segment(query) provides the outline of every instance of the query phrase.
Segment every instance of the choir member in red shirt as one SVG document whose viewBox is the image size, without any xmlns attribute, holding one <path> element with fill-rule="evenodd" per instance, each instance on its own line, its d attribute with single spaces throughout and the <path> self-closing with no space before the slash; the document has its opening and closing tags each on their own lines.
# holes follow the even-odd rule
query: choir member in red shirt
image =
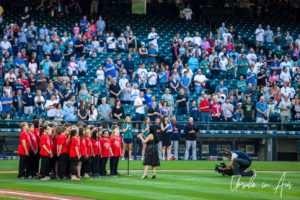
<svg viewBox="0 0 300 200">
<path fill-rule="evenodd" d="M 21 127 L 22 131 L 20 135 L 20 144 L 18 148 L 18 154 L 20 155 L 19 166 L 18 178 L 23 179 L 28 178 L 29 174 L 29 168 L 28 170 L 29 163 L 29 159 L 30 141 L 30 137 L 28 133 L 29 126 L 28 125 L 26 122 L 22 122 L 24 123 L 21 123 Z"/>
<path fill-rule="evenodd" d="M 112 151 L 113 155 L 110 159 L 110 173 L 112 176 L 116 176 L 119 175 L 117 171 L 118 167 L 119 158 L 121 157 L 121 150 L 122 142 L 122 138 L 120 135 L 120 131 L 118 126 L 117 125 L 113 125 L 112 128 L 112 134 L 110 138 Z"/>
<path fill-rule="evenodd" d="M 53 158 L 53 149 L 51 139 L 51 128 L 48 126 L 44 126 L 40 129 L 42 136 L 41 134 L 40 142 L 40 146 L 41 164 L 41 180 L 47 181 L 45 180 L 50 180 L 50 174 L 51 162 L 51 158 Z"/>
<path fill-rule="evenodd" d="M 57 148 L 58 166 L 58 174 L 60 179 L 62 180 L 66 180 L 66 176 L 67 174 L 66 170 L 69 159 L 68 148 L 68 144 L 67 131 L 66 127 L 61 127 L 61 134 L 58 136 L 57 141 Z"/>
<path fill-rule="evenodd" d="M 91 156 L 92 164 L 92 173 L 93 177 L 98 177 L 100 175 L 99 172 L 99 162 L 101 154 L 100 141 L 99 135 L 97 130 L 93 130 L 92 137 L 92 152 Z"/>
<path fill-rule="evenodd" d="M 29 159 L 29 177 L 31 178 L 35 178 L 37 174 L 36 175 L 35 166 L 35 158 L 38 152 L 38 144 L 36 134 L 34 132 L 34 124 L 29 124 L 29 129 L 28 133 L 30 138 L 31 146 L 30 144 Z"/>
<path fill-rule="evenodd" d="M 77 168 L 79 161 L 81 157 L 80 152 L 80 141 L 78 133 L 76 129 L 72 129 L 70 132 L 70 139 L 71 137 L 70 146 L 69 154 L 70 160 L 70 166 L 71 180 L 78 180 L 80 179 L 76 176 L 78 173 Z"/>
<path fill-rule="evenodd" d="M 101 153 L 102 159 L 101 157 L 100 174 L 101 176 L 105 176 L 107 175 L 106 166 L 108 159 L 112 154 L 111 143 L 109 137 L 109 133 L 106 129 L 103 133 L 103 139 L 102 137 L 100 141 L 101 147 Z"/>
</svg>

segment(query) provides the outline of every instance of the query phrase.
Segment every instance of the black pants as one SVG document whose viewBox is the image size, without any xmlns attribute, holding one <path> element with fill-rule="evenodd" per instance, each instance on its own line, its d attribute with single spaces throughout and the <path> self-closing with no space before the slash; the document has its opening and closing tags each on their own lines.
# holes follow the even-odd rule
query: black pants
<svg viewBox="0 0 300 200">
<path fill-rule="evenodd" d="M 33 170 L 35 174 L 34 175 L 38 174 L 39 172 L 39 164 L 40 156 L 37 152 L 36 156 L 35 154 L 34 157 L 32 161 L 30 162 L 33 162 Z M 39 150 L 38 151 L 39 153 Z"/>
<path fill-rule="evenodd" d="M 41 177 L 43 178 L 47 176 L 49 176 L 51 165 L 51 158 L 47 156 L 41 156 L 41 171 L 40 169 Z"/>
<path fill-rule="evenodd" d="M 29 175 L 29 157 L 24 155 L 20 155 L 19 166 L 18 178 L 24 177 L 28 177 Z"/>
<path fill-rule="evenodd" d="M 119 157 L 111 157 L 110 160 L 110 175 L 117 175 L 118 171 L 117 173 L 118 167 Z"/>
<path fill-rule="evenodd" d="M 234 171 L 234 175 L 248 176 L 252 176 L 253 175 L 253 171 L 249 171 L 245 172 L 246 169 L 250 167 L 251 164 L 252 163 L 247 160 L 242 158 L 235 158 L 233 161 Z"/>
<path fill-rule="evenodd" d="M 34 152 L 30 151 L 29 154 L 29 160 L 28 164 L 29 174 L 31 176 L 35 176 L 36 174 L 35 169 L 35 165 L 34 167 L 35 163 L 35 159 L 36 155 L 34 155 Z"/>
<path fill-rule="evenodd" d="M 101 158 L 100 165 L 100 174 L 101 176 L 105 176 L 107 173 L 106 169 L 106 165 L 108 160 L 108 157 L 103 157 L 105 158 Z"/>
<path fill-rule="evenodd" d="M 64 153 L 60 155 L 58 162 L 58 174 L 61 179 L 66 177 L 67 173 L 66 171 L 68 162 L 69 161 L 69 157 L 67 153 Z"/>
<path fill-rule="evenodd" d="M 91 157 L 85 158 L 85 156 L 82 160 L 82 162 L 81 175 L 84 175 L 85 173 L 89 174 L 91 171 Z"/>
<path fill-rule="evenodd" d="M 91 158 L 92 165 L 91 163 L 92 167 L 92 173 L 93 175 L 98 174 L 99 174 L 99 165 L 100 155 L 94 155 L 96 156 Z"/>
<path fill-rule="evenodd" d="M 76 177 L 77 173 L 76 168 L 78 165 L 78 161 L 79 163 L 78 158 L 79 157 L 71 157 L 70 160 L 70 171 L 71 175 L 75 175 Z"/>
</svg>

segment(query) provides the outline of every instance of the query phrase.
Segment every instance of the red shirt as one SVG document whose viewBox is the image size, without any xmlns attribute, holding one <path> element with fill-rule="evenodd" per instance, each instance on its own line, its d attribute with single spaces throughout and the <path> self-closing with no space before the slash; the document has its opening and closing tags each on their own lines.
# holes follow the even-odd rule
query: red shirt
<svg viewBox="0 0 300 200">
<path fill-rule="evenodd" d="M 39 142 L 40 138 L 39 133 L 40 135 L 40 128 L 35 128 L 33 132 L 36 136 L 37 140 L 38 148 L 39 146 Z"/>
<path fill-rule="evenodd" d="M 26 155 L 26 153 L 22 143 L 22 140 L 25 140 L 26 142 L 26 146 L 29 153 L 30 149 L 30 138 L 29 133 L 28 133 L 24 131 L 22 131 L 20 135 L 20 144 L 18 148 L 18 154 L 21 155 Z"/>
<path fill-rule="evenodd" d="M 101 138 L 100 142 L 101 146 L 101 153 L 102 157 L 110 157 L 110 156 L 109 152 L 110 154 L 111 143 L 110 139 L 105 139 Z"/>
<path fill-rule="evenodd" d="M 28 81 L 26 80 L 21 80 L 21 84 L 23 84 L 27 90 L 28 87 L 29 89 L 29 85 L 30 86 Z"/>
<path fill-rule="evenodd" d="M 87 149 L 87 156 L 91 156 L 91 149 L 92 145 L 91 140 L 90 138 L 85 138 L 85 142 Z"/>
<path fill-rule="evenodd" d="M 202 108 L 208 106 L 210 103 L 210 101 L 206 100 L 208 101 L 202 100 L 200 103 L 200 108 Z M 210 110 L 210 108 L 204 108 L 206 109 L 202 109 L 201 112 L 209 112 Z"/>
<path fill-rule="evenodd" d="M 116 138 L 113 137 L 110 139 L 111 141 L 112 150 L 114 157 L 121 157 L 121 150 L 122 138 L 123 137 L 119 136 Z"/>
<path fill-rule="evenodd" d="M 58 147 L 59 149 L 59 145 L 63 145 L 62 146 L 61 154 L 66 153 L 68 152 L 68 148 L 67 137 L 64 135 L 60 135 L 57 139 L 57 149 Z M 58 153 L 58 149 L 57 150 Z"/>
<path fill-rule="evenodd" d="M 86 143 L 85 138 L 79 138 L 80 140 L 80 154 L 83 156 L 87 155 L 87 151 L 86 153 L 87 150 L 87 146 Z"/>
<path fill-rule="evenodd" d="M 213 116 L 219 115 L 223 114 L 222 113 L 221 105 L 218 103 L 213 103 L 211 108 L 211 112 Z"/>
<path fill-rule="evenodd" d="M 101 155 L 100 142 L 100 140 L 98 140 L 92 139 L 92 146 L 94 154 L 95 155 Z"/>
<path fill-rule="evenodd" d="M 34 133 L 29 133 L 31 144 L 36 152 L 37 148 L 38 150 L 38 143 L 37 138 L 35 133 L 33 132 Z M 32 151 L 31 147 L 30 150 L 31 151 Z"/>
<path fill-rule="evenodd" d="M 71 141 L 69 153 L 69 157 L 78 157 L 77 153 L 76 152 L 75 147 L 78 147 L 79 154 L 80 152 L 80 142 L 78 138 L 74 137 L 71 139 Z"/>
<path fill-rule="evenodd" d="M 43 147 L 44 144 L 48 150 L 48 151 L 52 152 L 51 138 L 47 135 L 46 134 L 42 134 L 41 138 L 40 139 L 40 155 L 47 156 L 49 157 L 50 156 L 47 152 Z"/>
<path fill-rule="evenodd" d="M 53 153 L 56 154 L 57 154 L 58 147 L 57 143 L 58 139 L 60 136 L 61 135 L 56 135 L 54 139 L 53 140 Z"/>
</svg>

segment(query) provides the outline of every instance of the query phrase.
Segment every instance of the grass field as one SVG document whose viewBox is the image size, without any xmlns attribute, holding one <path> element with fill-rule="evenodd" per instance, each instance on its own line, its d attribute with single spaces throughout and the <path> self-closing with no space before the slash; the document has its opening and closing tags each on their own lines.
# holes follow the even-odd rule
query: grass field
<svg viewBox="0 0 300 200">
<path fill-rule="evenodd" d="M 134 171 L 130 172 L 131 176 L 125 176 L 126 172 L 122 171 L 121 176 L 116 178 L 110 177 L 102 177 L 99 179 L 86 179 L 73 182 L 68 180 L 66 181 L 52 180 L 47 182 L 43 182 L 39 180 L 20 180 L 16 179 L 17 173 L 0 173 L 0 188 L 7 188 L 20 190 L 59 194 L 97 199 L 116 199 L 120 200 L 151 199 L 195 200 L 218 199 L 226 200 L 231 199 L 238 200 L 271 199 L 298 200 L 300 196 L 300 172 L 287 172 L 284 183 L 290 182 L 293 186 L 289 189 L 283 186 L 282 195 L 280 199 L 280 190 L 279 188 L 276 195 L 274 189 L 278 184 L 284 172 L 258 172 L 254 181 L 255 187 L 243 189 L 241 185 L 236 191 L 230 191 L 231 177 L 223 177 L 218 173 L 211 171 L 207 172 L 195 171 L 161 171 L 157 173 L 157 179 L 151 179 L 141 180 L 142 171 Z M 168 162 L 162 162 L 159 169 L 182 170 L 213 169 L 217 162 L 213 161 L 170 161 Z M 300 162 L 254 162 L 253 168 L 257 170 L 287 171 L 300 170 Z M 0 170 L 17 170 L 17 161 L 0 161 Z M 131 169 L 142 169 L 141 161 L 131 161 Z M 120 169 L 126 169 L 126 161 L 120 162 Z M 239 181 L 248 183 L 250 178 L 243 178 Z M 234 177 L 232 186 L 234 187 L 238 179 Z M 266 188 L 261 188 L 263 184 Z"/>
</svg>

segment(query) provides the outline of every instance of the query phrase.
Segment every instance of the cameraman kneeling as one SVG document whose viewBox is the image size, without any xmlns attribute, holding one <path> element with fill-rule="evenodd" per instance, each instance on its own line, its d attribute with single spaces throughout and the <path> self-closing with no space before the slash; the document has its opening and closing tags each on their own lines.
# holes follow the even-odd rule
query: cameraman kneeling
<svg viewBox="0 0 300 200">
<path fill-rule="evenodd" d="M 227 167 L 221 169 L 226 170 L 229 168 L 233 166 L 234 170 L 234 176 L 251 176 L 255 175 L 255 170 L 247 171 L 248 172 L 244 171 L 251 166 L 252 161 L 249 156 L 249 155 L 242 151 L 237 150 L 235 151 L 229 152 L 231 151 L 226 151 L 224 154 L 224 156 L 231 160 L 231 161 Z"/>
</svg>

